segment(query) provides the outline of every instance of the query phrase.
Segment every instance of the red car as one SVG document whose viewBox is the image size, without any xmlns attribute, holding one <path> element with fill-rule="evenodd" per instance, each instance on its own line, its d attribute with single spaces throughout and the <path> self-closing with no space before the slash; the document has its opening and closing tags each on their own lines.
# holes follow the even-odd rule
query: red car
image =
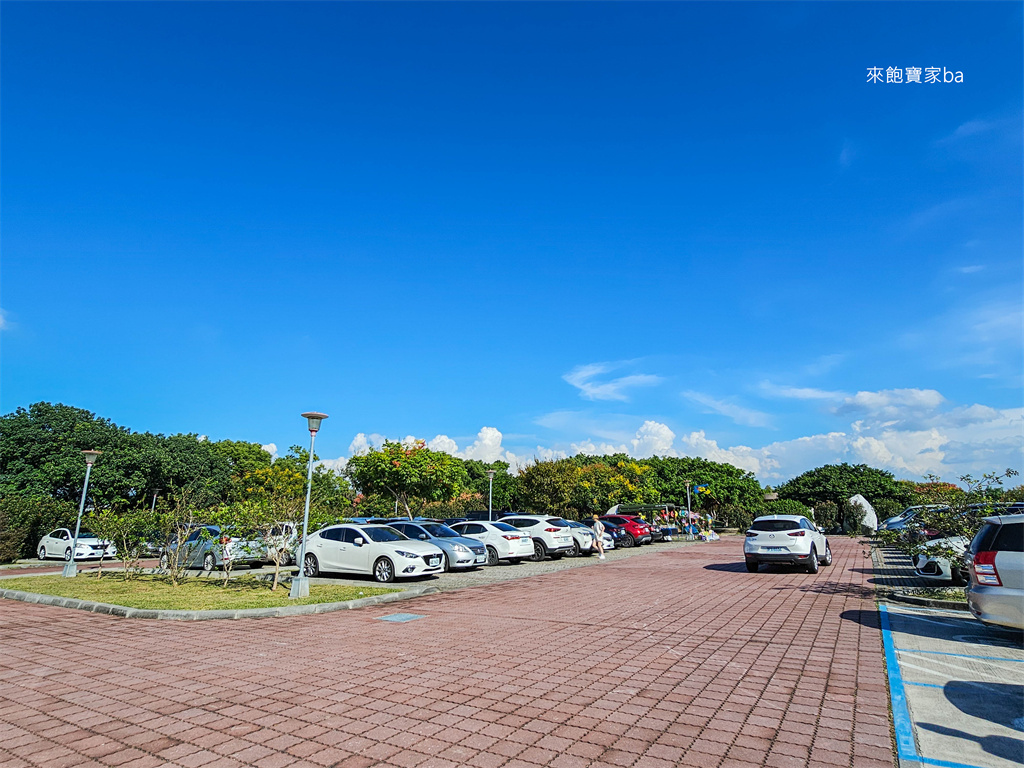
<svg viewBox="0 0 1024 768">
<path fill-rule="evenodd" d="M 621 546 L 629 547 L 638 544 L 650 543 L 654 540 L 650 526 L 637 516 L 623 515 L 605 515 L 599 517 L 603 521 L 610 522 L 623 528 L 631 539 L 624 539 Z"/>
</svg>

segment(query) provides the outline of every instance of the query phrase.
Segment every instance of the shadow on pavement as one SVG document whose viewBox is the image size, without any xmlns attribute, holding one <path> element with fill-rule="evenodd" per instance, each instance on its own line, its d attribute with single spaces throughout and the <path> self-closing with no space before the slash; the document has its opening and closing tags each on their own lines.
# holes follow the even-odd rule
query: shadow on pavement
<svg viewBox="0 0 1024 768">
<path fill-rule="evenodd" d="M 1009 728 L 1015 728 L 1014 721 L 1020 718 L 1024 710 L 1024 686 L 1015 684 L 954 680 L 947 683 L 944 688 L 944 693 L 947 699 L 963 713 L 990 721 Z M 1016 759 L 1024 758 L 1024 742 L 1018 741 Z"/>
<path fill-rule="evenodd" d="M 979 737 L 973 734 L 939 725 L 928 723 L 917 723 L 918 727 L 946 736 L 962 740 L 973 741 L 979 744 L 983 750 L 989 754 L 1015 762 L 1021 762 L 1024 757 L 1024 741 L 1015 738 L 993 735 Z"/>
</svg>

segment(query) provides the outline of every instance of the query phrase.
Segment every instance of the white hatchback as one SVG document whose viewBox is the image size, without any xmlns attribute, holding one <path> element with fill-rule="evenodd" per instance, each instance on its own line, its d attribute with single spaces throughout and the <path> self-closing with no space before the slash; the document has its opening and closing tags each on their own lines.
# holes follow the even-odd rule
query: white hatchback
<svg viewBox="0 0 1024 768">
<path fill-rule="evenodd" d="M 62 528 L 53 531 L 42 537 L 38 546 L 37 553 L 40 560 L 45 560 L 52 557 L 61 558 L 68 562 L 72 559 L 71 553 L 74 536 L 72 529 Z M 80 529 L 74 556 L 75 560 L 116 556 L 116 549 L 111 542 L 100 540 L 94 533 Z"/>
<path fill-rule="evenodd" d="M 426 542 L 412 539 L 394 528 L 384 525 L 350 525 L 329 526 L 309 536 L 303 568 L 304 575 L 314 577 L 324 572 L 371 574 L 377 582 L 390 582 L 397 578 L 423 576 L 441 572 L 443 568 L 443 553 L 439 548 Z"/>
<path fill-rule="evenodd" d="M 534 555 L 533 542 L 531 536 L 504 522 L 466 521 L 449 526 L 461 535 L 478 541 L 484 544 L 486 548 L 488 565 L 495 565 L 501 560 L 507 560 L 511 562 L 518 562 Z"/>
<path fill-rule="evenodd" d="M 832 564 L 832 555 L 829 543 L 822 529 L 818 528 L 806 517 L 795 515 L 770 515 L 756 518 L 745 533 L 744 554 L 747 570 L 753 573 L 764 563 L 803 565 L 809 573 L 816 573 L 820 565 L 827 566 Z"/>
</svg>

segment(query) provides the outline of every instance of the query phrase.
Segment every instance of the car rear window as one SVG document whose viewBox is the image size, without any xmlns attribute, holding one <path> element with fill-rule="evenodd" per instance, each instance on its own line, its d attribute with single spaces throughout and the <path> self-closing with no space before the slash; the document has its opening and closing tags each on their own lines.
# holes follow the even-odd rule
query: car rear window
<svg viewBox="0 0 1024 768">
<path fill-rule="evenodd" d="M 549 524 L 560 527 L 569 527 L 569 523 L 565 520 L 561 518 L 555 517 L 546 518 L 546 522 Z"/>
<path fill-rule="evenodd" d="M 496 522 L 491 524 L 497 529 L 501 531 L 510 531 L 514 532 L 518 529 L 506 523 Z"/>
<path fill-rule="evenodd" d="M 1024 552 L 1024 523 L 1014 523 L 998 524 L 986 523 L 972 542 L 971 549 L 972 554 L 982 551 L 995 551 Z"/>
<path fill-rule="evenodd" d="M 751 530 L 760 531 L 767 531 L 771 532 L 778 531 L 795 530 L 801 527 L 799 521 L 787 520 L 755 520 L 750 527 Z"/>
</svg>

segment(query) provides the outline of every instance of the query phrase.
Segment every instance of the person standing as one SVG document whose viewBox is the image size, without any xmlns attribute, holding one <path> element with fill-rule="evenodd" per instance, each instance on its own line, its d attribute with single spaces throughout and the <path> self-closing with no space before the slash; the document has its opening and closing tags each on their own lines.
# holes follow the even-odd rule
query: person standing
<svg viewBox="0 0 1024 768">
<path fill-rule="evenodd" d="M 599 560 L 604 560 L 605 558 L 603 543 L 603 536 L 605 531 L 605 527 L 596 513 L 593 516 L 593 528 L 595 537 L 595 541 L 599 552 Z"/>
</svg>

